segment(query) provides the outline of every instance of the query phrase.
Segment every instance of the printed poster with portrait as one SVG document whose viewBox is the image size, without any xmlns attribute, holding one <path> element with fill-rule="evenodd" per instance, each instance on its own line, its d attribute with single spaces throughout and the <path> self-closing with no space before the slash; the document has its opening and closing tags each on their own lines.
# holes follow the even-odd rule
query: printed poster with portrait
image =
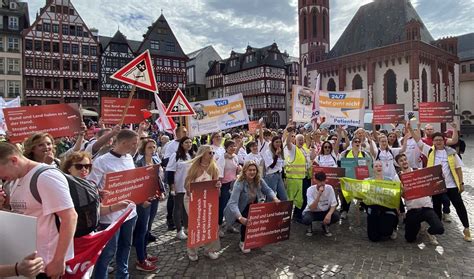
<svg viewBox="0 0 474 279">
<path fill-rule="evenodd" d="M 293 85 L 292 90 L 292 121 L 299 123 L 306 123 L 311 122 L 312 112 L 313 108 L 313 104 L 312 97 L 313 99 L 314 90 L 310 89 L 310 88 L 298 85 Z"/>
</svg>

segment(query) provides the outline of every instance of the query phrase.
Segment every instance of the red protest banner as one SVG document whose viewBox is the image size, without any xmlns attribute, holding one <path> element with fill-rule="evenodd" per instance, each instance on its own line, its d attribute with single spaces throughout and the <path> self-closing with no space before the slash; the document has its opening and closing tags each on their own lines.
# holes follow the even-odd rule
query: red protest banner
<svg viewBox="0 0 474 279">
<path fill-rule="evenodd" d="M 386 105 L 378 105 L 374 106 L 374 109 L 373 120 L 375 124 L 391 124 L 400 123 L 404 121 L 405 113 L 405 109 L 404 104 L 390 104 Z"/>
<path fill-rule="evenodd" d="M 190 248 L 198 247 L 204 244 L 212 242 L 218 239 L 218 227 L 219 190 L 216 186 L 217 180 L 191 183 L 190 187 L 191 191 L 191 196 L 189 204 L 188 233 L 187 247 Z"/>
<path fill-rule="evenodd" d="M 437 165 L 435 166 L 421 169 L 410 172 L 404 173 L 403 172 L 400 176 L 403 186 L 403 197 L 408 200 L 416 199 L 418 198 L 440 194 L 446 192 L 446 188 L 445 183 L 442 172 L 442 165 Z"/>
<path fill-rule="evenodd" d="M 327 178 L 326 182 L 335 188 L 338 189 L 340 188 L 340 182 L 339 178 L 345 177 L 345 168 L 329 167 L 325 167 L 313 166 L 313 174 L 317 172 L 323 172 L 325 173 Z M 312 181 L 312 185 L 313 185 L 317 184 L 313 176 Z"/>
<path fill-rule="evenodd" d="M 419 123 L 449 123 L 453 122 L 454 114 L 454 108 L 453 103 L 449 102 L 427 102 L 423 103 L 419 103 Z"/>
<path fill-rule="evenodd" d="M 355 176 L 357 180 L 363 180 L 367 178 L 369 178 L 370 174 L 368 166 L 358 166 L 354 168 Z"/>
<path fill-rule="evenodd" d="M 260 125 L 259 121 L 249 121 L 248 124 L 248 129 L 249 133 L 254 134 L 255 134 L 260 127 Z"/>
<path fill-rule="evenodd" d="M 46 132 L 50 134 L 54 137 L 73 136 L 76 132 L 80 131 L 81 122 L 82 122 L 78 106 L 77 104 L 53 104 L 55 105 L 50 105 L 7 108 L 4 109 L 5 120 L 7 125 L 10 138 L 10 142 L 14 143 L 21 142 L 27 138 L 31 133 L 38 132 Z"/>
<path fill-rule="evenodd" d="M 159 191 L 159 187 L 158 166 L 156 165 L 143 167 L 111 173 L 107 173 L 105 176 L 105 185 L 104 190 L 109 192 L 103 203 L 105 206 L 110 205 L 125 200 L 130 200 L 137 204 L 143 203 L 156 194 L 156 191 Z"/>
<path fill-rule="evenodd" d="M 290 234 L 291 216 L 293 205 L 293 201 L 284 201 L 277 203 L 273 202 L 269 203 L 265 203 L 251 204 L 249 209 L 248 222 L 246 229 L 246 234 L 244 244 L 244 249 L 252 249 L 264 246 L 273 243 L 288 240 Z"/>
<path fill-rule="evenodd" d="M 127 104 L 128 99 L 124 98 L 101 97 L 101 115 L 102 121 L 106 124 L 116 124 L 120 123 L 122 116 Z M 150 101 L 145 99 L 132 99 L 129 107 L 125 117 L 124 123 L 129 124 L 137 124 L 144 120 L 142 109 L 148 109 L 150 105 Z"/>
</svg>

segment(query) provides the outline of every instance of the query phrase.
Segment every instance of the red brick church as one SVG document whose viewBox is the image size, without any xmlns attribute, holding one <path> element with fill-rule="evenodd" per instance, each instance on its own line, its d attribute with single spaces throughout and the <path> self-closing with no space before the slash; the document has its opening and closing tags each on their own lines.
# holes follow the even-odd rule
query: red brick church
<svg viewBox="0 0 474 279">
<path fill-rule="evenodd" d="M 419 102 L 436 101 L 448 101 L 456 103 L 456 114 L 458 111 L 459 97 L 459 64 L 457 54 L 457 38 L 444 38 L 435 41 L 409 0 L 376 0 L 359 8 L 334 47 L 330 49 L 330 35 L 329 0 L 298 0 L 301 78 L 304 84 L 314 88 L 317 74 L 321 73 L 321 88 L 328 91 L 362 89 L 367 89 L 366 107 L 371 109 L 373 105 L 403 103 L 407 110 L 417 110 Z"/>
</svg>

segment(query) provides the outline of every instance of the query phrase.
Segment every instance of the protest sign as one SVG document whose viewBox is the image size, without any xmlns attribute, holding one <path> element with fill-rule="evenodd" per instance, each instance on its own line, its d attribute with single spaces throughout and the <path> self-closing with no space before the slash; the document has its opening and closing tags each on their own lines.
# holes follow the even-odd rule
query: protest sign
<svg viewBox="0 0 474 279">
<path fill-rule="evenodd" d="M 376 124 L 392 124 L 401 123 L 404 121 L 405 115 L 405 109 L 404 104 L 389 104 L 387 105 L 375 105 L 374 107 L 373 122 Z"/>
<path fill-rule="evenodd" d="M 121 120 L 123 114 L 127 104 L 128 99 L 124 98 L 101 97 L 101 118 L 104 124 L 118 124 Z M 150 101 L 145 99 L 132 99 L 129 107 L 127 111 L 125 116 L 124 123 L 129 124 L 137 124 L 144 120 L 142 109 L 148 109 L 150 105 Z"/>
<path fill-rule="evenodd" d="M 293 205 L 293 201 L 284 201 L 277 203 L 273 202 L 269 203 L 265 203 L 251 204 L 249 210 L 248 218 L 248 223 L 246 227 L 246 234 L 244 244 L 244 249 L 252 249 L 264 246 L 273 243 L 288 240 L 290 234 L 291 216 Z"/>
<path fill-rule="evenodd" d="M 345 169 L 345 177 L 357 179 L 357 175 L 358 173 L 360 177 L 361 175 L 361 171 L 363 171 L 362 169 L 358 169 L 358 171 L 356 174 L 356 168 L 366 166 L 368 169 L 369 173 L 369 177 L 371 176 L 373 172 L 372 165 L 372 160 L 369 158 L 341 158 L 340 163 L 341 161 L 341 167 Z"/>
<path fill-rule="evenodd" d="M 190 187 L 191 191 L 191 195 L 189 204 L 188 233 L 187 247 L 190 248 L 198 247 L 205 244 L 215 241 L 219 238 L 218 231 L 219 226 L 218 222 L 219 194 L 219 188 L 216 187 L 217 180 L 191 183 Z"/>
<path fill-rule="evenodd" d="M 391 181 L 381 180 L 359 180 L 348 178 L 340 178 L 342 192 L 348 204 L 353 199 L 359 199 L 367 205 L 379 205 L 394 209 L 400 207 L 400 183 Z"/>
<path fill-rule="evenodd" d="M 224 130 L 235 127 L 248 124 L 249 118 L 242 94 L 237 94 L 228 97 L 191 103 L 196 114 L 196 115 L 187 117 L 188 121 L 188 130 L 191 137 L 212 133 L 217 131 Z"/>
<path fill-rule="evenodd" d="M 321 117 L 325 117 L 325 124 L 332 125 L 343 125 L 356 126 L 360 127 L 364 126 L 365 102 L 366 94 L 366 90 L 356 90 L 352 91 L 330 92 L 320 91 L 319 101 Z"/>
<path fill-rule="evenodd" d="M 292 85 L 292 121 L 297 122 L 305 123 L 310 122 L 312 118 L 313 104 L 313 100 L 314 90 L 310 89 L 310 88 L 297 85 Z"/>
<path fill-rule="evenodd" d="M 329 167 L 325 167 L 313 166 L 313 174 L 319 172 L 323 172 L 325 173 L 327 178 L 326 182 L 330 185 L 334 187 L 332 188 L 339 189 L 340 187 L 340 183 L 339 178 L 345 177 L 345 168 Z M 316 185 L 316 182 L 314 177 L 312 177 L 312 185 Z"/>
<path fill-rule="evenodd" d="M 370 177 L 369 167 L 366 165 L 362 166 L 358 166 L 354 168 L 355 178 L 359 180 L 363 180 Z"/>
<path fill-rule="evenodd" d="M 248 129 L 249 133 L 254 134 L 256 134 L 258 128 L 259 129 L 260 129 L 260 125 L 259 121 L 249 121 L 248 125 Z"/>
<path fill-rule="evenodd" d="M 446 192 L 446 187 L 442 172 L 442 165 L 435 165 L 437 166 L 429 167 L 417 170 L 411 172 L 401 173 L 400 178 L 402 182 L 404 191 L 403 196 L 406 200 L 410 200 L 428 196 L 432 196 Z"/>
<path fill-rule="evenodd" d="M 453 122 L 454 112 L 454 108 L 453 103 L 449 102 L 427 102 L 423 103 L 419 103 L 419 123 L 449 123 Z"/>
<path fill-rule="evenodd" d="M 22 260 L 26 256 L 31 254 L 37 250 L 36 244 L 37 232 L 37 218 L 35 217 L 28 216 L 0 210 L 0 219 L 3 225 L 0 231 L 0 241 L 1 245 L 0 260 L 0 265 L 13 264 Z"/>
<path fill-rule="evenodd" d="M 53 104 L 55 105 L 31 106 L 25 107 L 5 108 L 4 111 L 5 119 L 8 129 L 10 138 L 10 142 L 14 143 L 21 142 L 33 133 L 38 132 L 45 132 L 50 134 L 54 137 L 72 136 L 81 130 L 81 118 L 78 106 L 77 104 Z"/>
<path fill-rule="evenodd" d="M 104 190 L 108 191 L 108 195 L 103 202 L 104 205 L 109 205 L 126 200 L 130 200 L 137 204 L 143 203 L 151 197 L 155 196 L 159 188 L 158 166 L 156 165 L 143 167 L 111 173 L 107 173 L 105 176 L 105 185 Z"/>
<path fill-rule="evenodd" d="M 129 206 L 125 212 L 114 222 L 104 230 L 92 233 L 78 238 L 74 238 L 74 258 L 66 262 L 66 267 L 65 274 L 60 278 L 67 279 L 81 279 L 87 272 L 90 268 L 94 266 L 102 250 L 109 241 L 114 235 L 132 211 L 134 207 Z"/>
</svg>

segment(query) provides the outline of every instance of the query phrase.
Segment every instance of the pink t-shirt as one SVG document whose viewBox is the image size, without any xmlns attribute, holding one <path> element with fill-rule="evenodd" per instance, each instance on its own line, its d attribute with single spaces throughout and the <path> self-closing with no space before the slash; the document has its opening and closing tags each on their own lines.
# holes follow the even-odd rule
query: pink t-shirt
<svg viewBox="0 0 474 279">
<path fill-rule="evenodd" d="M 223 180 L 222 178 L 222 183 L 228 183 L 233 181 L 236 180 L 238 164 L 238 160 L 236 156 L 232 157 L 234 158 L 225 158 L 224 173 Z"/>
</svg>

